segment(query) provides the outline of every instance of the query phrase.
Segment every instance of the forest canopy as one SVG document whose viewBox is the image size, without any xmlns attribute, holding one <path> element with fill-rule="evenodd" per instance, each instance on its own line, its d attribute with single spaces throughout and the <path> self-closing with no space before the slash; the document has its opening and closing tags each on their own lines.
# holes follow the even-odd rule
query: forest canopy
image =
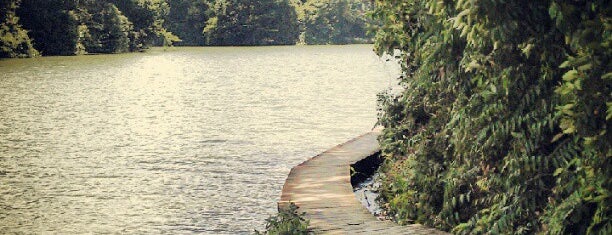
<svg viewBox="0 0 612 235">
<path fill-rule="evenodd" d="M 0 57 L 30 57 L 38 54 L 47 55 L 72 55 L 88 53 L 118 53 L 144 50 L 152 46 L 184 45 L 191 46 L 230 45 L 289 45 L 298 43 L 305 44 L 341 44 L 372 41 L 366 34 L 368 25 L 371 21 L 367 20 L 366 12 L 373 8 L 369 0 L 310 0 L 306 1 L 292 0 L 146 0 L 1 0 L 0 4 Z"/>
</svg>

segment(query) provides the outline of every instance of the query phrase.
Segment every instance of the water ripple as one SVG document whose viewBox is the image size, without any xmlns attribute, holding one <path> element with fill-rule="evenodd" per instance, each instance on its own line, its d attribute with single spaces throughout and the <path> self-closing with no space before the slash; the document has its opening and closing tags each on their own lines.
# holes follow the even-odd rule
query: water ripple
<svg viewBox="0 0 612 235">
<path fill-rule="evenodd" d="M 155 50 L 148 53 L 73 57 L 51 57 L 26 60 L 0 60 L 0 230 L 4 233 L 132 233 L 141 234 L 158 233 L 187 234 L 200 233 L 223 234 L 249 233 L 255 228 L 262 229 L 266 218 L 274 212 L 283 182 L 291 167 L 322 151 L 371 129 L 376 120 L 376 94 L 387 88 L 394 67 L 379 60 L 367 45 L 350 46 L 235 48 L 180 48 L 167 51 Z"/>
</svg>

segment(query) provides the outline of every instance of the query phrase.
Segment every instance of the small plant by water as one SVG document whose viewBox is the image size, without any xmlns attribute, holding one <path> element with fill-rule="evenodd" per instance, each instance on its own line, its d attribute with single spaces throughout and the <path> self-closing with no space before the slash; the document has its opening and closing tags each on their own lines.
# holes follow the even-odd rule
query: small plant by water
<svg viewBox="0 0 612 235">
<path fill-rule="evenodd" d="M 273 235 L 314 234 L 308 230 L 309 220 L 305 219 L 306 213 L 299 213 L 298 210 L 299 207 L 293 203 L 291 203 L 286 207 L 280 207 L 278 215 L 270 216 L 266 221 L 266 230 L 262 232 L 255 230 L 255 234 L 259 235 L 266 234 Z"/>
</svg>

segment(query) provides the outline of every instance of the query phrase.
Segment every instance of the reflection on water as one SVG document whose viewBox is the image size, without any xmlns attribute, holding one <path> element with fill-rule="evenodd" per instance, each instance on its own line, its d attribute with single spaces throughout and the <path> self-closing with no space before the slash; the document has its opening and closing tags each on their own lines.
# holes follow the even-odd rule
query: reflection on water
<svg viewBox="0 0 612 235">
<path fill-rule="evenodd" d="M 184 48 L 135 54 L 46 58 L 0 61 L 0 232 L 115 233 L 248 233 L 263 226 L 264 219 L 275 211 L 275 204 L 289 169 L 313 155 L 371 129 L 376 121 L 375 95 L 386 88 L 394 77 L 392 65 L 380 61 L 366 44 L 353 46 L 220 48 Z"/>
</svg>

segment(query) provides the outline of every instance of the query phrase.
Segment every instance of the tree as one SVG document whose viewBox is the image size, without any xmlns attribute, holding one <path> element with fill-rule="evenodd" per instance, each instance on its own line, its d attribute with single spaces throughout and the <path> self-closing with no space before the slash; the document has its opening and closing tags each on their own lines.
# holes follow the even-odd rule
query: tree
<svg viewBox="0 0 612 235">
<path fill-rule="evenodd" d="M 85 26 L 83 43 L 88 53 L 120 53 L 130 51 L 130 40 L 129 35 L 133 28 L 133 24 L 124 16 L 114 4 L 95 1 L 92 1 L 87 3 L 86 7 L 81 16 Z"/>
<path fill-rule="evenodd" d="M 344 44 L 356 42 L 367 42 L 366 29 L 368 22 L 366 14 L 372 7 L 369 1 L 353 0 L 309 0 L 299 6 L 300 16 L 300 20 L 303 25 L 303 39 L 305 44 Z"/>
<path fill-rule="evenodd" d="M 77 51 L 78 29 L 78 20 L 75 13 L 76 7 L 76 0 L 23 0 L 20 6 L 17 10 L 17 15 L 22 16 L 20 21 L 24 28 L 29 31 L 29 35 L 33 41 L 34 47 L 38 49 L 43 55 L 74 55 Z"/>
<path fill-rule="evenodd" d="M 136 51 L 145 49 L 152 45 L 162 45 L 164 41 L 170 44 L 177 38 L 175 36 L 164 28 L 164 21 L 170 10 L 169 6 L 165 0 L 106 0 L 106 1 L 115 5 L 132 23 L 133 27 L 129 33 L 130 43 L 130 51 Z"/>
<path fill-rule="evenodd" d="M 298 34 L 297 16 L 294 7 L 291 6 L 288 0 L 266 0 L 262 1 L 248 0 L 228 0 L 216 2 L 214 12 L 214 16 L 209 19 L 206 26 L 203 31 L 208 45 L 280 45 L 295 44 Z"/>
<path fill-rule="evenodd" d="M 205 44 L 205 39 L 202 33 L 207 21 L 212 13 L 211 5 L 210 1 L 200 0 L 195 1 L 189 0 L 168 0 L 169 12 L 165 20 L 164 26 L 170 31 L 175 33 L 182 41 L 176 44 L 179 45 L 200 46 Z"/>
<path fill-rule="evenodd" d="M 34 49 L 30 39 L 26 32 L 19 23 L 19 19 L 16 14 L 15 11 L 20 1 L 18 0 L 0 0 L 0 58 L 27 57 L 31 57 L 37 54 L 37 51 Z"/>
</svg>

